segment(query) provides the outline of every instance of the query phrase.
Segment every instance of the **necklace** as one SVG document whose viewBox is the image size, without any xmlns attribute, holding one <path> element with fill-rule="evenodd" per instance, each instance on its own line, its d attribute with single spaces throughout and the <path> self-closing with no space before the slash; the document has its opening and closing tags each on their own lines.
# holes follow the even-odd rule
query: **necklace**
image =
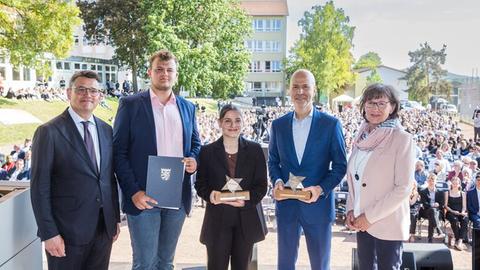
<svg viewBox="0 0 480 270">
<path fill-rule="evenodd" d="M 360 177 L 358 173 L 359 168 L 363 165 L 369 156 L 370 153 L 368 152 L 367 151 L 359 162 L 357 162 L 359 153 L 358 151 L 355 156 L 354 165 L 355 174 L 354 175 L 355 180 L 359 181 L 360 179 Z"/>
</svg>

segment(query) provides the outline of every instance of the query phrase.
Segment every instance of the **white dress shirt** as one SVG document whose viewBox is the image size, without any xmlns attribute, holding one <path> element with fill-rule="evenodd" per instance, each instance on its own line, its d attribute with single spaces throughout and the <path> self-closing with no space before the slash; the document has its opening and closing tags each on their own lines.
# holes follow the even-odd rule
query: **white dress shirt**
<svg viewBox="0 0 480 270">
<path fill-rule="evenodd" d="M 89 124 L 88 127 L 90 134 L 91 134 L 94 146 L 97 164 L 98 170 L 100 170 L 100 155 L 99 142 L 97 128 L 93 115 L 88 119 Z M 71 107 L 70 108 L 69 106 L 68 111 L 74 122 L 82 138 L 83 141 L 84 139 L 84 127 L 82 123 L 85 120 L 78 115 Z"/>
</svg>

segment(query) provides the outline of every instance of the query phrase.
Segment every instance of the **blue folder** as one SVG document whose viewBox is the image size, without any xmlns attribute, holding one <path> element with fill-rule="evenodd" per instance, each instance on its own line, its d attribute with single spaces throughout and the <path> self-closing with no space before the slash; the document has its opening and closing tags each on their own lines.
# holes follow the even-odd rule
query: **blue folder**
<svg viewBox="0 0 480 270">
<path fill-rule="evenodd" d="M 147 181 L 146 188 L 146 194 L 156 200 L 159 204 L 153 206 L 161 208 L 178 209 L 181 207 L 182 191 L 182 186 L 185 170 L 185 166 L 182 161 L 183 157 L 150 156 L 149 156 L 148 161 Z"/>
</svg>

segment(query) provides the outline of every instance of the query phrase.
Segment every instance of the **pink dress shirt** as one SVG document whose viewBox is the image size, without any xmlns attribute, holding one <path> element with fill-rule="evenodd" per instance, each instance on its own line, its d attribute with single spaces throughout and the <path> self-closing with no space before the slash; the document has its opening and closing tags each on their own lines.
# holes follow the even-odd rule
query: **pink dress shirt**
<svg viewBox="0 0 480 270">
<path fill-rule="evenodd" d="M 154 119 L 155 124 L 155 128 L 157 148 L 157 156 L 183 157 L 183 131 L 182 122 L 179 110 L 176 103 L 176 99 L 173 93 L 165 105 L 161 103 L 155 93 L 150 89 L 150 95 Z"/>
</svg>

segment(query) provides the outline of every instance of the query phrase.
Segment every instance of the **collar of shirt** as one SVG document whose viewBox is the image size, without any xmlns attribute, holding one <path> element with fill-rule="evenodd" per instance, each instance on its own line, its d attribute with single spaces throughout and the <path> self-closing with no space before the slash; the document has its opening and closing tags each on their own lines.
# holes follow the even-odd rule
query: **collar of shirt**
<svg viewBox="0 0 480 270">
<path fill-rule="evenodd" d="M 294 110 L 293 121 L 298 122 L 303 122 L 305 120 L 313 118 L 313 113 L 314 109 L 313 106 L 312 106 L 310 111 L 308 115 L 303 119 L 301 119 L 301 120 L 297 118 L 297 115 L 295 111 Z"/>
<path fill-rule="evenodd" d="M 73 120 L 75 124 L 82 124 L 81 122 L 85 121 L 82 117 L 75 112 L 70 106 L 68 109 L 68 111 Z M 89 119 L 87 121 L 91 124 L 95 126 L 96 124 L 94 120 L 94 118 L 92 114 Z"/>
<path fill-rule="evenodd" d="M 176 98 L 173 92 L 171 94 L 169 99 L 165 105 L 161 103 L 158 97 L 153 91 L 151 88 L 149 91 L 151 101 L 154 108 L 162 108 L 166 106 L 172 105 L 176 105 Z"/>
</svg>

